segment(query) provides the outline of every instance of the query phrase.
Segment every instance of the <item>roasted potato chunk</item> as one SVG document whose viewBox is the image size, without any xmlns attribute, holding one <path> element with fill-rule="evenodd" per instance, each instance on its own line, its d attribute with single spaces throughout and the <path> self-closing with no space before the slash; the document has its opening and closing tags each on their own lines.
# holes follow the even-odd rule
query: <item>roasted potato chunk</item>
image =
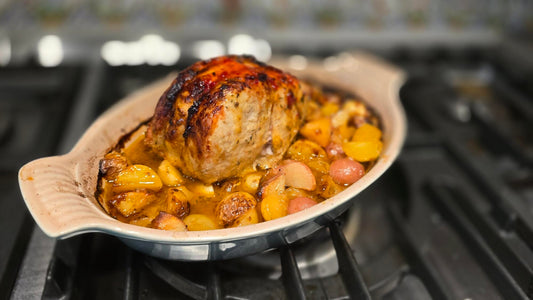
<svg viewBox="0 0 533 300">
<path fill-rule="evenodd" d="M 344 187 L 336 183 L 330 175 L 325 175 L 321 177 L 318 187 L 319 193 L 319 195 L 325 198 L 327 198 L 331 197 L 344 190 Z"/>
<path fill-rule="evenodd" d="M 348 142 L 343 144 L 343 151 L 350 157 L 357 161 L 362 162 L 366 162 L 374 160 L 378 158 L 381 153 L 383 146 L 382 142 L 378 140 L 371 141 L 355 142 Z"/>
<path fill-rule="evenodd" d="M 147 189 L 153 191 L 159 191 L 162 187 L 162 182 L 157 173 L 147 166 L 143 165 L 132 165 L 125 169 L 120 172 L 117 176 L 113 183 L 113 190 L 118 193 L 128 191 L 133 191 L 143 189 Z"/>
<path fill-rule="evenodd" d="M 197 231 L 212 230 L 217 229 L 219 228 L 215 222 L 209 217 L 203 214 L 190 214 L 190 215 L 186 217 L 183 221 L 186 225 L 188 230 L 191 231 Z"/>
<path fill-rule="evenodd" d="M 158 174 L 164 184 L 168 186 L 176 186 L 183 183 L 184 179 L 181 173 L 173 166 L 166 160 L 163 160 L 160 164 L 158 168 Z"/>
<path fill-rule="evenodd" d="M 324 149 L 319 145 L 311 141 L 307 140 L 298 140 L 292 144 L 288 151 L 286 155 L 288 158 L 306 163 L 313 160 L 323 160 L 327 161 L 327 155 Z"/>
<path fill-rule="evenodd" d="M 198 196 L 209 198 L 215 197 L 215 193 L 214 188 L 212 184 L 204 184 L 200 182 L 195 182 L 193 183 L 188 185 L 189 189 L 195 194 Z"/>
<path fill-rule="evenodd" d="M 286 160 L 282 162 L 281 170 L 285 175 L 285 184 L 291 187 L 298 188 L 310 191 L 314 190 L 316 187 L 316 180 L 313 174 L 311 169 L 305 164 L 301 162 L 290 160 Z"/>
<path fill-rule="evenodd" d="M 259 216 L 257 211 L 255 208 L 251 209 L 250 209 L 246 212 L 237 218 L 233 224 L 232 223 L 231 227 L 239 227 L 258 223 L 259 221 Z"/>
<path fill-rule="evenodd" d="M 278 195 L 284 192 L 285 188 L 286 181 L 285 174 L 280 170 L 270 170 L 262 179 L 259 185 L 258 192 L 258 196 L 262 199 L 270 195 Z"/>
<path fill-rule="evenodd" d="M 119 212 L 125 217 L 128 217 L 137 213 L 141 211 L 145 207 L 156 200 L 156 197 L 152 194 L 146 191 L 135 191 L 133 192 L 127 192 L 121 193 L 113 197 L 110 201 L 112 205 L 116 207 Z"/>
<path fill-rule="evenodd" d="M 228 195 L 218 204 L 215 211 L 215 215 L 217 219 L 224 227 L 228 227 L 232 225 L 240 216 L 246 213 L 249 209 L 254 209 L 257 203 L 254 196 L 248 193 L 244 192 L 237 192 Z"/>
<path fill-rule="evenodd" d="M 263 173 L 259 172 L 255 172 L 246 175 L 243 180 L 242 189 L 247 192 L 254 194 L 256 193 L 259 187 L 260 182 L 263 175 Z"/>
<path fill-rule="evenodd" d="M 323 118 L 306 123 L 300 130 L 300 134 L 323 147 L 327 146 L 330 140 L 331 130 L 332 132 L 331 125 L 331 120 L 328 118 Z"/>
<path fill-rule="evenodd" d="M 171 214 L 164 212 L 160 212 L 158 216 L 151 222 L 151 227 L 158 229 L 173 231 L 186 231 L 187 229 L 186 225 L 185 224 L 182 220 L 175 216 Z"/>
<path fill-rule="evenodd" d="M 286 195 L 283 194 L 279 195 L 270 195 L 263 199 L 261 203 L 261 212 L 263 219 L 267 221 L 279 218 L 287 215 L 288 205 L 289 203 Z"/>
<path fill-rule="evenodd" d="M 181 219 L 189 215 L 190 211 L 190 205 L 189 201 L 194 195 L 187 188 L 183 187 L 173 188 L 168 190 L 166 199 L 167 203 L 167 207 L 166 212 L 176 216 Z"/>
<path fill-rule="evenodd" d="M 113 151 L 105 155 L 104 159 L 100 160 L 99 171 L 102 177 L 108 180 L 113 179 L 123 170 L 127 168 L 128 164 L 126 157 L 115 151 Z"/>
<path fill-rule="evenodd" d="M 230 193 L 238 191 L 239 188 L 241 184 L 241 181 L 237 178 L 231 178 L 218 183 L 217 185 L 222 193 Z"/>
</svg>

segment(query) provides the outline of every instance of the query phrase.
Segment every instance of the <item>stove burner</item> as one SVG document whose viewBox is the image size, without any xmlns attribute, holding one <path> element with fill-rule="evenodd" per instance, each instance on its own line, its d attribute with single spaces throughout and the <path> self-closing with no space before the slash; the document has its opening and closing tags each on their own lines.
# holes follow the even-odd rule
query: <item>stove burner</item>
<svg viewBox="0 0 533 300">
<path fill-rule="evenodd" d="M 328 230 L 325 228 L 308 237 L 291 244 L 291 248 L 302 277 L 304 279 L 332 276 L 338 272 L 338 267 L 335 249 L 329 236 Z M 225 264 L 220 267 L 239 273 L 243 270 L 259 270 L 269 278 L 273 279 L 281 277 L 282 271 L 282 265 L 279 259 L 280 253 L 276 250 L 271 251 L 232 260 L 230 264 Z M 351 248 L 354 244 L 360 227 L 361 209 L 359 202 L 355 201 L 354 206 L 346 213 L 341 217 L 342 223 L 341 228 Z"/>
</svg>

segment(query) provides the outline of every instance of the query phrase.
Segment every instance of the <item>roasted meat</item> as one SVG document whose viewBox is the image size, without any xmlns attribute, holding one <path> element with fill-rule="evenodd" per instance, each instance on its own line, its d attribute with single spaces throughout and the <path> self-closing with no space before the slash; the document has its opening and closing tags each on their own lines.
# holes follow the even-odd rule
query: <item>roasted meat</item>
<svg viewBox="0 0 533 300">
<path fill-rule="evenodd" d="M 181 72 L 161 97 L 147 131 L 146 142 L 153 150 L 187 175 L 201 180 L 207 184 L 226 178 L 238 175 L 247 168 L 269 168 L 279 161 L 297 134 L 306 114 L 308 98 L 296 77 L 260 62 L 249 56 L 224 56 L 196 63 Z"/>
</svg>

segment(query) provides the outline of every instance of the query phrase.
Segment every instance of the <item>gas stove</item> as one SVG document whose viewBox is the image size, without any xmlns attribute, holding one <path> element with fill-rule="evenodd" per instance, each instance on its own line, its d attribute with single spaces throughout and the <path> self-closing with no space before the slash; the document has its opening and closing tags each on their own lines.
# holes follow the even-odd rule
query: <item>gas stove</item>
<svg viewBox="0 0 533 300">
<path fill-rule="evenodd" d="M 350 210 L 313 235 L 267 252 L 228 261 L 202 262 L 174 262 L 154 258 L 135 252 L 113 237 L 104 234 L 92 233 L 58 241 L 46 237 L 34 223 L 25 208 L 16 184 L 16 173 L 21 164 L 38 157 L 67 152 L 90 122 L 117 100 L 154 80 L 191 63 L 184 60 L 175 66 L 131 66 L 111 67 L 99 61 L 67 67 L 42 68 L 31 64 L 0 69 L 0 239 L 0 294 L 0 298 L 25 299 L 118 299 L 350 299 L 533 299 L 533 136 L 533 104 L 531 87 L 508 61 L 495 49 L 474 49 L 455 52 L 444 47 L 427 51 L 421 56 L 407 49 L 396 49 L 385 57 L 408 71 L 409 79 L 401 91 L 401 100 L 406 109 L 409 123 L 408 136 L 401 156 L 388 172 L 355 199 Z"/>
</svg>

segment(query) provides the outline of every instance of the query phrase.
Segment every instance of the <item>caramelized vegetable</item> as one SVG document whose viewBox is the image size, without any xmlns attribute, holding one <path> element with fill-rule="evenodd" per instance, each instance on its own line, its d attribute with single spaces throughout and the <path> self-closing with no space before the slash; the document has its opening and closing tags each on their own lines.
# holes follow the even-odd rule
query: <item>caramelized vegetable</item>
<svg viewBox="0 0 533 300">
<path fill-rule="evenodd" d="M 304 197 L 298 197 L 291 200 L 290 201 L 288 207 L 288 214 L 291 214 L 304 210 L 317 204 L 318 203 L 314 200 L 310 198 Z"/>
<path fill-rule="evenodd" d="M 351 184 L 357 181 L 364 175 L 365 171 L 364 166 L 357 162 L 347 158 L 334 161 L 331 165 L 329 173 L 333 180 L 337 183 L 346 185 Z"/>
<path fill-rule="evenodd" d="M 208 185 L 198 182 L 194 182 L 189 185 L 189 189 L 198 196 L 206 197 L 211 198 L 211 197 L 215 197 L 215 193 L 213 185 Z"/>
<path fill-rule="evenodd" d="M 218 203 L 215 211 L 215 215 L 220 223 L 225 227 L 231 226 L 237 219 L 246 213 L 250 210 L 254 210 L 256 205 L 256 201 L 254 197 L 250 194 L 245 192 L 237 192 L 228 195 Z"/>
<path fill-rule="evenodd" d="M 113 188 L 115 192 L 132 191 L 140 189 L 146 189 L 154 191 L 159 191 L 162 187 L 162 182 L 158 175 L 150 168 L 144 165 L 133 165 L 119 172 L 119 173 L 113 183 Z"/>
<path fill-rule="evenodd" d="M 326 175 L 321 177 L 319 184 L 318 191 L 319 191 L 319 195 L 324 198 L 329 198 L 335 195 L 344 190 L 345 187 L 336 183 L 330 175 Z"/>
<path fill-rule="evenodd" d="M 192 198 L 193 194 L 185 187 L 178 187 L 167 190 L 166 202 L 167 202 L 166 212 L 174 215 L 182 219 L 187 216 L 190 212 L 190 204 L 188 200 Z"/>
<path fill-rule="evenodd" d="M 329 142 L 331 134 L 331 120 L 328 118 L 322 118 L 317 120 L 306 123 L 300 130 L 300 134 L 310 140 L 318 144 L 323 147 L 327 146 Z"/>
<path fill-rule="evenodd" d="M 259 187 L 259 184 L 263 175 L 259 172 L 255 172 L 245 176 L 243 182 L 243 190 L 249 193 L 254 194 L 256 193 Z"/>
<path fill-rule="evenodd" d="M 185 224 L 182 220 L 175 216 L 171 214 L 163 212 L 160 212 L 158 216 L 151 222 L 151 227 L 164 230 L 177 231 L 186 231 L 187 229 L 186 225 Z"/>
<path fill-rule="evenodd" d="M 270 195 L 262 200 L 261 205 L 261 211 L 263 218 L 267 221 L 275 219 L 280 218 L 287 215 L 288 205 L 288 201 L 286 195 Z"/>
<path fill-rule="evenodd" d="M 316 180 L 310 168 L 302 162 L 288 160 L 283 162 L 282 163 L 281 169 L 285 176 L 285 185 L 292 187 L 302 189 L 310 191 L 314 190 L 316 186 Z"/>
<path fill-rule="evenodd" d="M 256 209 L 255 208 L 249 210 L 245 213 L 238 217 L 235 221 L 231 226 L 232 227 L 237 227 L 249 225 L 258 223 L 259 221 L 259 217 Z"/>
<path fill-rule="evenodd" d="M 103 160 L 100 161 L 99 172 L 100 170 L 100 175 L 109 180 L 115 178 L 121 171 L 125 169 L 128 165 L 127 159 L 122 155 L 114 151 L 113 151 L 105 155 Z"/>
<path fill-rule="evenodd" d="M 202 214 L 192 214 L 188 216 L 182 221 L 186 224 L 188 230 L 193 231 L 197 231 L 210 230 L 217 229 L 219 228 L 213 220 L 207 216 Z"/>
<path fill-rule="evenodd" d="M 325 103 L 321 109 L 321 113 L 326 117 L 329 117 L 334 114 L 339 110 L 339 105 L 336 103 L 329 102 Z"/>
<path fill-rule="evenodd" d="M 175 163 L 156 154 L 144 143 L 146 127 L 138 129 L 131 136 L 131 141 L 122 148 L 118 147 L 106 154 L 99 164 L 100 177 L 97 197 L 106 212 L 121 221 L 136 225 L 174 231 L 189 231 L 208 230 L 245 226 L 275 219 L 304 210 L 343 191 L 347 186 L 359 180 L 381 153 L 383 145 L 381 139 L 382 134 L 377 117 L 361 102 L 351 98 L 343 102 L 340 94 L 326 93 L 315 87 L 311 87 L 311 98 L 303 125 L 283 156 L 281 161 L 276 161 L 273 165 L 258 158 L 256 166 L 245 168 L 240 174 L 212 183 L 205 183 L 182 173 Z M 273 147 L 283 142 L 276 137 L 262 146 L 264 154 L 268 156 Z"/>
<path fill-rule="evenodd" d="M 284 193 L 285 187 L 286 178 L 284 173 L 280 171 L 275 172 L 271 172 L 265 176 L 260 184 L 258 194 L 261 199 L 265 198 L 272 195 L 279 195 Z"/>
<path fill-rule="evenodd" d="M 325 150 L 319 145 L 311 141 L 307 140 L 298 140 L 290 146 L 286 155 L 288 158 L 306 163 L 310 161 L 317 160 L 327 160 L 327 156 Z"/>
<path fill-rule="evenodd" d="M 185 179 L 183 177 L 179 171 L 166 160 L 163 160 L 160 164 L 158 168 L 158 174 L 164 184 L 168 186 L 176 186 L 183 183 Z"/>
<path fill-rule="evenodd" d="M 131 215 L 141 211 L 145 207 L 149 204 L 156 200 L 156 197 L 152 194 L 144 191 L 142 192 L 127 192 L 116 195 L 111 201 L 111 202 L 125 218 Z"/>
<path fill-rule="evenodd" d="M 343 144 L 343 151 L 350 157 L 360 162 L 366 162 L 371 161 L 377 159 L 381 152 L 383 145 L 381 141 L 377 140 L 375 141 L 366 141 L 350 142 Z"/>
<path fill-rule="evenodd" d="M 357 128 L 352 138 L 352 141 L 358 142 L 369 141 L 379 141 L 382 135 L 381 130 L 380 130 L 376 127 L 370 124 L 366 123 Z"/>
</svg>

